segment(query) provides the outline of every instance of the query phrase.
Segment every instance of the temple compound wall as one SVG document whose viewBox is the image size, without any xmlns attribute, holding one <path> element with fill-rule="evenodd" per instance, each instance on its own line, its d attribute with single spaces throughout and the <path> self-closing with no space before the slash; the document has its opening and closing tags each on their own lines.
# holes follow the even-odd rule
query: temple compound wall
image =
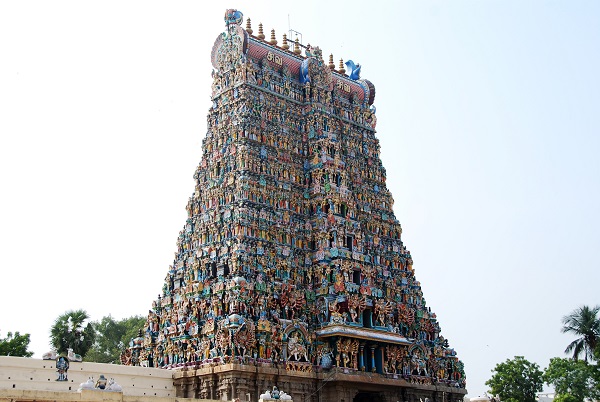
<svg viewBox="0 0 600 402">
<path fill-rule="evenodd" d="M 274 385 L 297 401 L 387 401 L 458 401 L 466 394 L 464 366 L 442 334 L 437 317 L 427 305 L 413 267 L 413 258 L 401 238 L 402 229 L 393 211 L 394 200 L 386 185 L 386 172 L 379 157 L 380 147 L 376 134 L 375 85 L 360 77 L 361 66 L 349 60 L 336 68 L 332 54 L 326 64 L 320 49 L 294 41 L 291 47 L 285 36 L 280 47 L 273 31 L 267 41 L 260 25 L 255 36 L 249 18 L 242 28 L 242 13 L 236 10 L 225 11 L 226 30 L 216 38 L 212 51 L 213 85 L 201 160 L 194 175 L 196 187 L 187 205 L 188 217 L 178 237 L 174 262 L 169 268 L 160 294 L 152 304 L 146 326 L 121 357 L 124 364 L 173 369 L 177 397 L 254 400 Z"/>
<path fill-rule="evenodd" d="M 85 383 L 91 377 L 97 380 L 100 375 L 115 379 L 122 388 L 124 395 L 136 397 L 150 396 L 164 398 L 172 398 L 176 396 L 176 390 L 174 384 L 172 371 L 153 368 L 137 367 L 109 364 L 70 361 L 65 379 L 58 380 L 58 372 L 56 361 L 17 357 L 0 356 L 0 390 L 17 392 L 24 391 L 31 392 L 36 391 L 68 393 L 77 391 L 81 383 Z"/>
</svg>

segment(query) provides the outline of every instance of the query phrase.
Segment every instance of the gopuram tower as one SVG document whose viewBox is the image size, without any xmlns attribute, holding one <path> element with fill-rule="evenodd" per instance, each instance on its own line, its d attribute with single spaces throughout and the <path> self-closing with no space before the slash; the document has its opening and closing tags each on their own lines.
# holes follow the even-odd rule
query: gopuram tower
<svg viewBox="0 0 600 402">
<path fill-rule="evenodd" d="M 245 30 L 242 26 L 242 13 L 236 10 L 225 11 L 226 31 L 217 37 L 211 54 L 213 67 L 212 106 L 208 113 L 208 130 L 202 146 L 203 155 L 195 174 L 196 188 L 187 205 L 188 218 L 177 240 L 177 252 L 160 294 L 150 310 L 145 330 L 122 355 L 123 363 L 175 369 L 175 381 L 179 397 L 256 401 L 275 386 L 296 401 L 388 401 L 462 401 L 465 391 L 464 367 L 443 337 L 435 314 L 427 306 L 412 266 L 413 261 L 401 239 L 401 227 L 393 212 L 393 198 L 386 186 L 386 172 L 380 160 L 374 106 L 375 88 L 371 82 L 360 78 L 360 68 L 350 61 L 336 68 L 331 55 L 326 65 L 319 48 L 287 42 L 285 34 L 280 47 L 273 32 L 267 41 L 261 23 L 255 36 L 248 18 Z"/>
</svg>

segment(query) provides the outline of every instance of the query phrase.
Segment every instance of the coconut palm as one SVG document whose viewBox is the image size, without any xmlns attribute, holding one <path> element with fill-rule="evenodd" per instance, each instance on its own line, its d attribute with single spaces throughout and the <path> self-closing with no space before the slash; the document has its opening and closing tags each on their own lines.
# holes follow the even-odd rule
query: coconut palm
<svg viewBox="0 0 600 402">
<path fill-rule="evenodd" d="M 84 357 L 93 344 L 95 337 L 95 332 L 91 323 L 88 323 L 84 328 L 84 323 L 89 317 L 86 311 L 82 310 L 71 310 L 57 317 L 50 331 L 51 337 L 51 345 L 56 349 L 59 354 L 68 354 L 68 349 L 72 349 L 74 353 Z"/>
<path fill-rule="evenodd" d="M 562 332 L 575 334 L 578 338 L 571 342 L 565 350 L 565 354 L 573 353 L 573 359 L 577 360 L 582 353 L 584 354 L 584 359 L 587 363 L 588 358 L 594 359 L 594 352 L 600 340 L 600 318 L 597 316 L 600 311 L 600 306 L 596 306 L 592 308 L 588 306 L 581 306 L 568 315 L 563 317 L 562 321 L 563 325 Z"/>
</svg>

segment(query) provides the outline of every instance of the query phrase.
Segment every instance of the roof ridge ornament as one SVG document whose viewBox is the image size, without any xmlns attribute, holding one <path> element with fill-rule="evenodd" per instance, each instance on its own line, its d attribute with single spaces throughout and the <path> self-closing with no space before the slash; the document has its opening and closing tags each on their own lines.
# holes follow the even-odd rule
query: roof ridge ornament
<svg viewBox="0 0 600 402">
<path fill-rule="evenodd" d="M 229 28 L 230 25 L 241 25 L 241 24 L 243 20 L 243 14 L 242 12 L 235 9 L 228 9 L 225 13 L 224 19 L 227 27 Z"/>
<path fill-rule="evenodd" d="M 360 79 L 360 75 L 361 65 L 358 63 L 355 64 L 352 60 L 348 60 L 345 64 L 348 68 L 350 72 L 349 77 L 350 79 L 354 80 L 358 80 Z"/>
</svg>

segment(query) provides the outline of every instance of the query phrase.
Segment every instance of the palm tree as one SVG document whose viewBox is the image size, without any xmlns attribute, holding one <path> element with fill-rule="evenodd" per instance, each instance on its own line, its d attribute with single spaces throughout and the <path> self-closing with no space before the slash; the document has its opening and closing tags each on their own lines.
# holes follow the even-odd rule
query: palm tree
<svg viewBox="0 0 600 402">
<path fill-rule="evenodd" d="M 562 333 L 571 333 L 580 337 L 570 343 L 565 350 L 565 354 L 573 353 L 573 359 L 577 360 L 580 354 L 584 353 L 584 358 L 586 362 L 590 359 L 594 359 L 594 352 L 600 340 L 600 321 L 598 314 L 600 311 L 600 306 L 596 306 L 592 308 L 588 306 L 582 306 L 575 310 L 570 314 L 563 317 L 562 322 L 563 324 Z"/>
<path fill-rule="evenodd" d="M 75 353 L 84 357 L 93 344 L 95 337 L 95 332 L 91 323 L 88 323 L 84 328 L 84 323 L 89 317 L 85 310 L 70 310 L 57 317 L 51 329 L 51 345 L 56 349 L 59 354 L 67 354 L 69 347 Z"/>
</svg>

